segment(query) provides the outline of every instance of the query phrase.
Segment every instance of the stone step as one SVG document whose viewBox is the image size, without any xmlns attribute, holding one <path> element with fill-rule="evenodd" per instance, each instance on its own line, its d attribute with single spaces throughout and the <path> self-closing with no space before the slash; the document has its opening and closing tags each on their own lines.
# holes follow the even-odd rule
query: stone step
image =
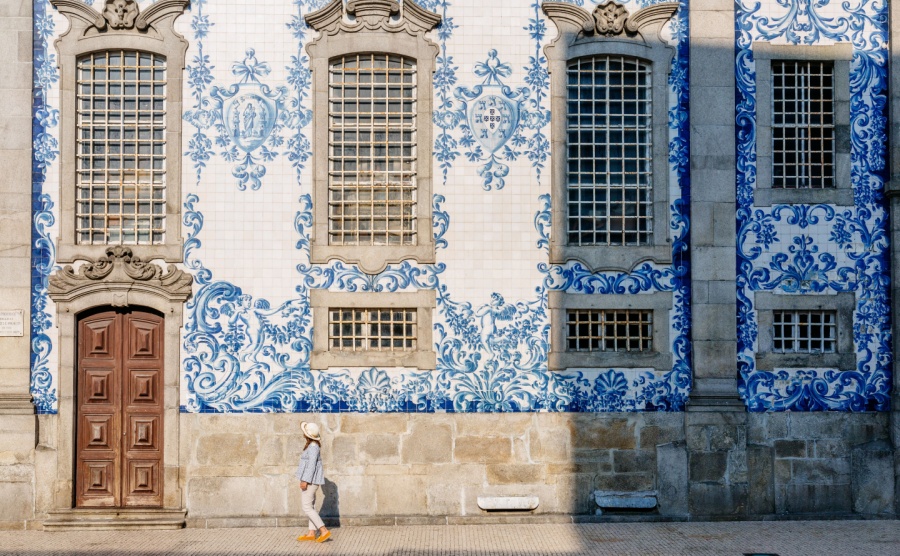
<svg viewBox="0 0 900 556">
<path fill-rule="evenodd" d="M 48 517 L 43 523 L 44 531 L 103 530 L 157 530 L 180 529 L 185 526 L 186 510 L 156 509 L 85 508 L 52 511 L 48 513 Z"/>
</svg>

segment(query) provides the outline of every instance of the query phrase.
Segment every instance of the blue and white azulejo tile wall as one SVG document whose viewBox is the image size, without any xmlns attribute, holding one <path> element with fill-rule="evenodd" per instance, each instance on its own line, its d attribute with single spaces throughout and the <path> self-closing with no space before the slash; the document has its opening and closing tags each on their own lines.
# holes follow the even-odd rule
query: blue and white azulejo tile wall
<svg viewBox="0 0 900 556">
<path fill-rule="evenodd" d="M 422 6 L 441 15 L 442 23 L 431 38 L 440 48 L 434 80 L 434 168 L 433 229 L 438 251 L 435 264 L 399 263 L 374 276 L 342 262 L 311 264 L 308 257 L 312 221 L 310 75 L 304 45 L 314 36 L 302 16 L 325 5 L 322 0 L 302 0 L 285 10 L 284 3 L 268 2 L 248 17 L 225 2 L 194 2 L 190 16 L 189 93 L 192 100 L 186 112 L 186 158 L 192 169 L 184 207 L 187 230 L 186 264 L 195 274 L 198 289 L 189 304 L 183 347 L 183 407 L 185 411 L 621 411 L 682 409 L 689 385 L 688 306 L 686 246 L 687 218 L 683 203 L 673 202 L 670 225 L 677 262 L 670 266 L 644 264 L 630 273 L 592 273 L 577 263 L 561 267 L 547 264 L 550 200 L 549 75 L 542 49 L 555 34 L 536 2 L 498 3 L 427 1 Z M 434 337 L 437 366 L 435 371 L 395 368 L 341 368 L 315 372 L 309 369 L 311 317 L 308 292 L 317 288 L 354 292 L 436 290 Z M 550 327 L 546 294 L 555 289 L 585 294 L 675 291 L 678 301 L 670 316 L 676 365 L 666 372 L 638 369 L 595 369 L 564 373 L 547 371 Z M 256 145 L 233 145 L 223 131 L 222 95 L 233 88 L 267 88 L 279 117 L 267 140 Z M 667 32 L 678 49 L 670 89 L 672 184 L 674 200 L 686 196 L 686 16 L 684 12 Z M 510 131 L 483 143 L 475 137 L 467 106 L 489 94 L 503 99 L 515 124 Z"/>
<path fill-rule="evenodd" d="M 891 344 L 887 216 L 885 200 L 887 133 L 887 71 L 888 3 L 878 0 L 828 1 L 783 0 L 766 2 L 737 0 L 735 30 L 737 121 L 737 202 L 738 263 L 737 267 L 739 390 L 751 411 L 784 410 L 823 410 L 868 411 L 889 409 L 891 380 Z M 756 144 L 758 113 L 772 108 L 757 105 L 753 45 L 761 42 L 784 45 L 825 45 L 848 42 L 854 51 L 850 69 L 850 120 L 852 205 L 810 204 L 778 204 L 760 208 L 754 202 L 758 174 Z M 857 366 L 848 369 L 792 368 L 757 371 L 755 358 L 759 337 L 755 292 L 771 292 L 782 296 L 852 292 L 856 300 L 852 327 Z"/>
<path fill-rule="evenodd" d="M 421 5 L 443 17 L 430 39 L 439 46 L 434 82 L 432 221 L 437 251 L 435 264 L 401 262 L 374 276 L 346 263 L 311 264 L 310 247 L 313 143 L 310 63 L 304 47 L 315 35 L 302 18 L 325 5 L 325 0 L 192 0 L 189 11 L 175 22 L 190 44 L 184 78 L 182 146 L 168 146 L 168 156 L 183 156 L 182 205 L 185 269 L 194 275 L 194 295 L 186 306 L 182 340 L 181 407 L 186 412 L 354 411 L 455 412 L 520 411 L 678 411 L 684 408 L 691 384 L 689 226 L 688 4 L 686 0 L 662 33 L 675 50 L 668 81 L 669 238 L 672 264 L 643 263 L 629 272 L 593 272 L 577 262 L 549 265 L 550 213 L 550 109 L 548 64 L 542 50 L 557 34 L 536 1 L 422 0 Z M 751 410 L 887 410 L 890 379 L 886 219 L 884 209 L 887 4 L 883 1 L 739 0 L 736 6 L 737 138 L 738 327 L 739 387 Z M 754 206 L 755 126 L 753 41 L 816 44 L 847 40 L 855 46 L 851 72 L 854 206 Z M 55 268 L 54 246 L 59 220 L 59 76 L 53 42 L 68 26 L 47 0 L 35 0 L 32 318 L 32 390 L 39 413 L 57 412 L 58 333 L 46 281 Z M 355 292 L 435 290 L 434 338 L 437 367 L 433 372 L 404 368 L 339 368 L 310 370 L 312 318 L 309 297 L 313 289 Z M 610 368 L 548 371 L 549 327 L 548 293 L 554 290 L 580 295 L 673 292 L 673 306 L 668 315 L 672 369 Z M 856 369 L 789 369 L 771 373 L 756 371 L 757 325 L 753 292 L 802 293 L 791 284 L 817 292 L 853 291 L 857 297 L 854 326 L 858 365 Z M 467 106 L 489 94 L 505 104 L 516 125 L 485 143 L 474 134 Z M 252 136 L 235 138 L 228 130 L 237 103 L 253 98 L 254 112 L 267 115 Z M 623 3 L 631 13 L 656 1 L 630 0 Z M 590 12 L 594 0 L 572 0 Z"/>
</svg>

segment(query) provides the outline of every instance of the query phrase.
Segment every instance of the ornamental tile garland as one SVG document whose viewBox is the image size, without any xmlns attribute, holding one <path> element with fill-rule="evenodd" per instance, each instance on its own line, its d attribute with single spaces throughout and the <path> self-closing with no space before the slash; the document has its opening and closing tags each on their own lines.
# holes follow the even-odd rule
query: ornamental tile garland
<svg viewBox="0 0 900 556">
<path fill-rule="evenodd" d="M 739 390 L 751 411 L 814 410 L 862 411 L 889 410 L 891 379 L 891 346 L 887 220 L 884 203 L 887 83 L 887 3 L 876 0 L 857 0 L 852 2 L 791 0 L 767 3 L 739 0 L 736 5 L 737 191 L 737 299 Z M 812 205 L 778 205 L 758 209 L 753 203 L 756 178 L 756 113 L 763 108 L 756 105 L 755 65 L 751 45 L 755 40 L 806 46 L 850 41 L 855 51 L 850 74 L 851 104 L 851 181 L 854 193 L 854 206 Z M 759 332 L 753 295 L 758 290 L 784 294 L 855 292 L 856 299 L 853 332 L 858 365 L 851 369 L 779 369 L 769 373 L 755 368 L 755 354 Z"/>
<path fill-rule="evenodd" d="M 420 5 L 443 16 L 431 38 L 439 47 L 434 78 L 434 139 L 435 195 L 430 201 L 438 263 L 398 263 L 373 276 L 346 262 L 309 263 L 312 218 L 310 69 L 304 46 L 313 35 L 302 16 L 326 5 L 326 0 L 294 0 L 291 13 L 269 16 L 270 25 L 284 25 L 293 41 L 284 69 L 260 54 L 262 37 L 233 35 L 212 14 L 208 0 L 195 0 L 178 24 L 191 43 L 186 61 L 183 123 L 185 175 L 183 207 L 184 269 L 194 276 L 194 294 L 186 306 L 182 343 L 182 412 L 316 412 L 679 411 L 684 409 L 691 383 L 689 225 L 688 11 L 686 2 L 664 32 L 676 49 L 668 85 L 671 265 L 642 263 L 630 272 L 592 272 L 580 263 L 546 264 L 552 199 L 544 192 L 533 198 L 533 245 L 538 275 L 531 297 L 514 299 L 495 290 L 483 304 L 462 298 L 442 256 L 451 246 L 453 225 L 461 216 L 447 199 L 458 190 L 493 197 L 519 187 L 510 168 L 528 168 L 545 192 L 550 153 L 549 77 L 543 48 L 553 36 L 536 0 L 506 10 L 522 20 L 521 36 L 485 49 L 464 72 L 460 68 L 474 55 L 454 38 L 468 11 L 461 0 L 423 0 Z M 752 411 L 887 409 L 891 376 L 886 222 L 883 199 L 886 120 L 886 5 L 875 0 L 764 3 L 738 0 L 736 27 L 738 178 L 737 182 L 739 390 Z M 855 206 L 802 205 L 752 206 L 755 175 L 755 72 L 750 45 L 756 39 L 801 44 L 848 40 L 856 46 L 851 72 L 852 166 Z M 309 369 L 312 321 L 308 292 L 316 288 L 350 292 L 435 291 L 434 345 L 438 367 L 433 371 L 387 368 Z M 674 303 L 669 315 L 673 368 L 660 372 L 649 368 L 548 370 L 549 326 L 548 294 L 553 290 L 585 295 L 672 292 Z M 251 289 L 221 279 L 204 251 L 204 224 L 221 214 L 204 208 L 216 201 L 204 186 L 223 175 L 248 199 L 273 187 L 275 163 L 292 168 L 297 211 L 293 223 L 296 253 L 285 254 L 285 271 L 295 277 L 295 296 L 274 301 L 247 293 Z M 47 296 L 48 277 L 55 270 L 54 241 L 59 208 L 47 172 L 58 164 L 58 109 L 51 107 L 59 81 L 52 41 L 58 32 L 47 0 L 35 2 L 32 318 L 32 390 L 39 413 L 57 412 L 55 308 Z M 758 332 L 753 292 L 772 291 L 786 294 L 856 292 L 855 333 L 857 369 L 781 369 L 770 374 L 755 370 L 754 357 Z M 243 56 L 217 60 L 215 39 L 239 40 Z M 656 2 L 625 2 L 629 12 Z M 591 7 L 596 3 L 574 0 L 574 4 Z"/>
</svg>

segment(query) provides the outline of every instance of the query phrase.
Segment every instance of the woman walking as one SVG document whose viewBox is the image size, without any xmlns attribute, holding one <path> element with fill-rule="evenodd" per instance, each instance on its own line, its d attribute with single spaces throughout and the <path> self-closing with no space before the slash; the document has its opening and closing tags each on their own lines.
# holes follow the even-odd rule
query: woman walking
<svg viewBox="0 0 900 556">
<path fill-rule="evenodd" d="M 308 534 L 297 537 L 297 541 L 310 541 L 323 542 L 330 538 L 331 532 L 326 528 L 315 507 L 316 491 L 324 482 L 324 476 L 320 450 L 320 432 L 318 424 L 307 422 L 302 422 L 300 427 L 306 439 L 306 443 L 300 459 L 297 471 L 295 475 L 300 482 L 300 487 L 303 492 L 301 498 L 303 511 L 309 517 Z M 318 530 L 319 536 L 315 536 Z"/>
</svg>

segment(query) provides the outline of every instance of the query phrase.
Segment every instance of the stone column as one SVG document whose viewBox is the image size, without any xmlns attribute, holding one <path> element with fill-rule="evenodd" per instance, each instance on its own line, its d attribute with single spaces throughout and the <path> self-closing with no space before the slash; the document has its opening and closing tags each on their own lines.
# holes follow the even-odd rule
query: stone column
<svg viewBox="0 0 900 556">
<path fill-rule="evenodd" d="M 889 3 L 890 17 L 889 61 L 890 123 L 889 136 L 890 180 L 887 186 L 887 193 L 890 216 L 891 250 L 890 254 L 893 343 L 894 362 L 893 369 L 893 384 L 891 404 L 891 436 L 894 458 L 895 493 L 900 494 L 900 360 L 900 337 L 897 326 L 900 321 L 900 94 L 900 46 L 894 38 L 900 33 L 900 8 L 893 3 Z M 895 513 L 900 516 L 900 495 L 895 497 Z"/>
<path fill-rule="evenodd" d="M 30 343 L 29 338 L 30 290 L 31 194 L 32 0 L 3 0 L 0 4 L 0 50 L 3 60 L 0 64 L 0 96 L 3 100 L 0 121 L 0 245 L 0 314 L 8 325 L 11 311 L 22 311 L 22 335 L 11 335 L 7 329 L 0 336 L 0 457 L 0 500 L 17 502 L 13 504 L 0 504 L 0 528 L 21 528 L 33 514 L 33 492 L 35 433 L 36 420 L 29 390 Z"/>
<path fill-rule="evenodd" d="M 685 415 L 688 467 L 689 512 L 693 517 L 746 515 L 748 489 L 746 444 L 747 412 L 736 391 L 737 366 L 736 321 L 736 203 L 734 5 L 733 0 L 701 0 L 690 4 L 690 24 L 691 222 L 693 345 L 693 387 Z"/>
</svg>

